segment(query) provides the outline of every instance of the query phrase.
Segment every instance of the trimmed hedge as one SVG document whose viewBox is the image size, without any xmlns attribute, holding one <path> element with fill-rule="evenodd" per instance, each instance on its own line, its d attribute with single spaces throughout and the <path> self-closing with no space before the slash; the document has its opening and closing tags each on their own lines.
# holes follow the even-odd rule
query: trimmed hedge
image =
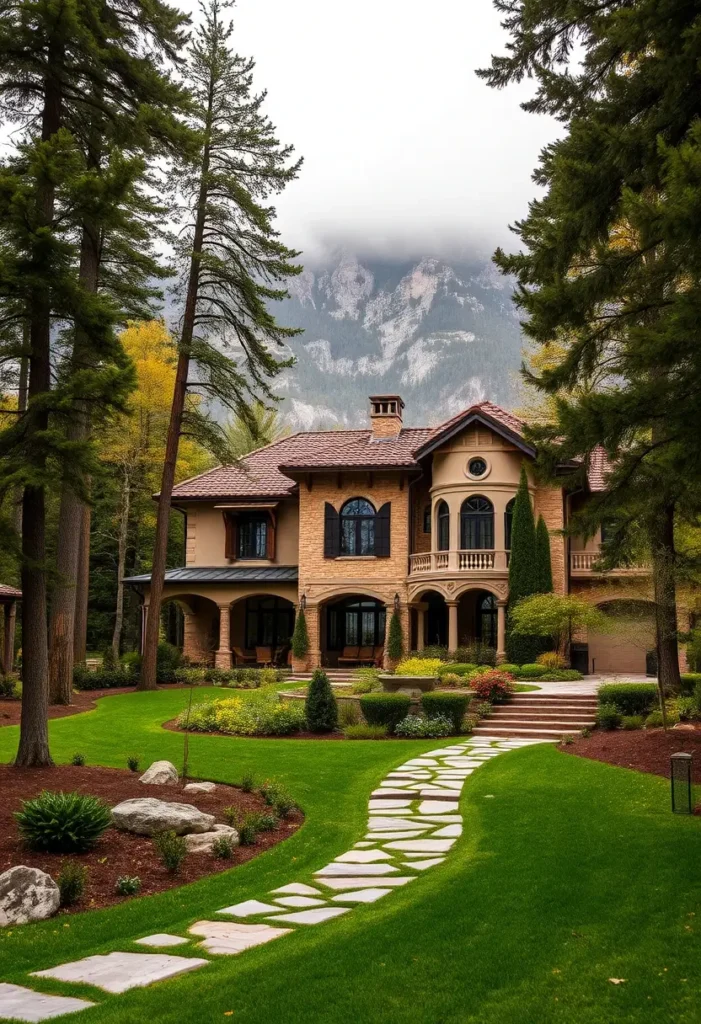
<svg viewBox="0 0 701 1024">
<path fill-rule="evenodd" d="M 460 676 L 467 676 L 477 671 L 478 665 L 471 663 L 445 663 L 438 671 L 439 677 L 448 674 L 454 674 Z"/>
<path fill-rule="evenodd" d="M 387 727 L 389 732 L 393 732 L 397 724 L 409 713 L 411 698 L 404 694 L 383 692 L 366 694 L 361 697 L 359 702 L 363 716 L 368 725 L 378 725 Z"/>
<path fill-rule="evenodd" d="M 456 693 L 429 692 L 422 695 L 421 702 L 423 710 L 429 718 L 440 715 L 449 718 L 452 722 L 456 733 L 460 732 L 463 719 L 470 699 L 467 695 Z"/>
<path fill-rule="evenodd" d="M 74 670 L 73 683 L 74 688 L 80 691 L 86 690 L 118 688 L 132 686 L 136 683 L 136 678 L 122 669 L 90 671 L 81 666 L 76 666 Z"/>
<path fill-rule="evenodd" d="M 657 684 L 638 683 L 636 684 L 610 684 L 600 687 L 598 694 L 598 702 L 600 707 L 604 705 L 614 705 L 621 715 L 646 715 L 658 704 L 659 698 Z"/>
<path fill-rule="evenodd" d="M 701 682 L 701 673 L 695 672 L 681 674 L 681 694 L 684 696 L 691 696 L 694 694 L 697 684 Z"/>
</svg>

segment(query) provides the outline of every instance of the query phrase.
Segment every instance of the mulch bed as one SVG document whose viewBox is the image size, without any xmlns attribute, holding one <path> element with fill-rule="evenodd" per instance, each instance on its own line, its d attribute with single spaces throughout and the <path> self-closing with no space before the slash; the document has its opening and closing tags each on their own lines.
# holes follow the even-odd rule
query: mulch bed
<svg viewBox="0 0 701 1024">
<path fill-rule="evenodd" d="M 684 729 L 665 730 L 659 729 L 601 731 L 596 729 L 589 737 L 576 736 L 573 743 L 559 747 L 562 751 L 639 771 L 656 774 L 666 778 L 670 778 L 670 755 L 679 752 L 693 753 L 692 770 L 693 783 L 701 784 L 701 729 Z"/>
<path fill-rule="evenodd" d="M 69 860 L 85 865 L 89 873 L 85 895 L 68 912 L 104 907 L 125 900 L 115 892 L 115 880 L 122 875 L 138 876 L 141 880 L 140 895 L 148 895 L 188 883 L 209 874 L 226 870 L 245 862 L 286 838 L 299 828 L 303 820 L 302 814 L 296 810 L 273 831 L 259 833 L 256 844 L 236 848 L 232 859 L 220 860 L 207 853 L 189 854 L 185 859 L 178 874 L 173 876 L 164 869 L 149 838 L 108 828 L 92 851 L 78 855 L 32 853 L 22 846 L 13 814 L 24 800 L 37 796 L 44 789 L 82 792 L 102 798 L 112 806 L 123 800 L 138 797 L 153 797 L 171 802 L 190 803 L 224 822 L 223 809 L 232 806 L 242 813 L 270 810 L 260 795 L 219 783 L 213 793 L 184 793 L 181 786 L 153 786 L 139 783 L 139 774 L 117 769 L 94 767 L 57 766 L 50 768 L 18 769 L 2 764 L 0 775 L 0 873 L 19 864 L 40 868 L 56 879 L 63 863 Z"/>
</svg>

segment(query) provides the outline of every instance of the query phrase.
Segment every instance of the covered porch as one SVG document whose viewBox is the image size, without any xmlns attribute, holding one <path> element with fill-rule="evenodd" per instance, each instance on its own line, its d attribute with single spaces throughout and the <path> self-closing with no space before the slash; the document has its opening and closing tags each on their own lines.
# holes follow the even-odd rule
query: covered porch
<svg viewBox="0 0 701 1024">
<path fill-rule="evenodd" d="M 494 649 L 498 660 L 505 660 L 506 606 L 507 602 L 504 596 L 484 586 L 466 588 L 459 592 L 451 594 L 438 589 L 427 589 L 413 596 L 411 603 L 412 615 L 412 647 L 420 652 L 428 646 L 443 646 L 454 652 L 458 647 L 478 643 Z"/>
<path fill-rule="evenodd" d="M 0 584 L 0 609 L 2 609 L 2 646 L 0 650 L 0 674 L 5 675 L 12 673 L 14 665 L 14 656 L 16 625 L 17 607 L 22 595 L 21 590 L 8 585 Z"/>
<path fill-rule="evenodd" d="M 296 611 L 297 595 L 297 567 L 247 569 L 239 568 L 187 569 L 167 571 L 161 612 L 167 616 L 168 607 L 175 605 L 179 621 L 172 638 L 192 664 L 214 666 L 221 669 L 287 664 Z M 141 635 L 143 640 L 149 609 L 150 576 L 126 578 L 125 583 L 139 588 L 142 595 L 142 618 Z"/>
</svg>

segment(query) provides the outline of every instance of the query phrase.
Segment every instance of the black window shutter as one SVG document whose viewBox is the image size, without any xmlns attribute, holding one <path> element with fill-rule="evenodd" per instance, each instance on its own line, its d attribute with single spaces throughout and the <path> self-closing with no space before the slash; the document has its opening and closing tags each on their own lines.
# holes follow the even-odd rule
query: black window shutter
<svg viewBox="0 0 701 1024">
<path fill-rule="evenodd" d="M 391 503 L 387 501 L 378 511 L 376 515 L 375 532 L 375 555 L 378 557 L 390 557 L 390 519 Z"/>
<path fill-rule="evenodd" d="M 339 557 L 340 551 L 340 519 L 339 514 L 332 504 L 326 502 L 325 508 L 324 549 L 324 556 L 327 558 L 335 558 Z"/>
</svg>

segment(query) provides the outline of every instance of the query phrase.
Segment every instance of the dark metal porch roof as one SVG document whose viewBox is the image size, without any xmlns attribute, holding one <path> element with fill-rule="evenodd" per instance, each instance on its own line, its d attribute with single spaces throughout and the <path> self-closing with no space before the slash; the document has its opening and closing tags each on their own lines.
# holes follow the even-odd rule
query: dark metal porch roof
<svg viewBox="0 0 701 1024">
<path fill-rule="evenodd" d="M 261 567 L 186 567 L 167 570 L 165 574 L 165 583 L 209 583 L 213 584 L 232 583 L 265 583 L 298 582 L 298 566 Z M 151 574 L 145 574 L 123 579 L 123 583 L 133 585 L 150 584 Z"/>
</svg>

